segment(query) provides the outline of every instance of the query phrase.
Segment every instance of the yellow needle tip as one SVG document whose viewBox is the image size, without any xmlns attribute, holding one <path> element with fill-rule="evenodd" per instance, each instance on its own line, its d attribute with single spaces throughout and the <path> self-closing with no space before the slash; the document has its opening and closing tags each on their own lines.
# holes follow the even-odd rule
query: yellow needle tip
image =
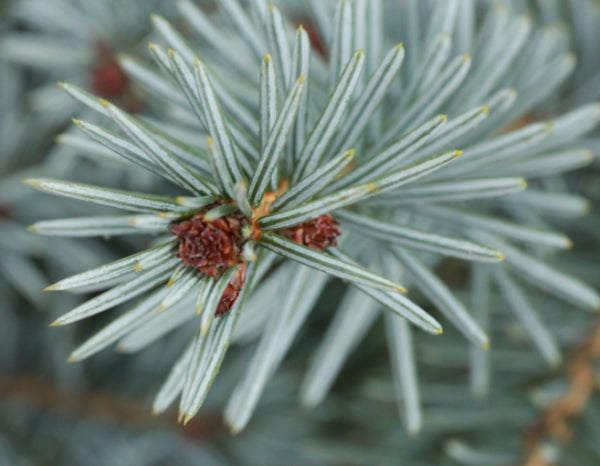
<svg viewBox="0 0 600 466">
<path fill-rule="evenodd" d="M 233 425 L 229 423 L 226 423 L 226 424 L 229 429 L 230 434 L 232 435 L 236 435 L 239 433 L 239 429 Z"/>
<path fill-rule="evenodd" d="M 420 431 L 420 427 L 413 427 L 408 429 L 408 434 L 412 437 L 417 437 Z"/>
</svg>

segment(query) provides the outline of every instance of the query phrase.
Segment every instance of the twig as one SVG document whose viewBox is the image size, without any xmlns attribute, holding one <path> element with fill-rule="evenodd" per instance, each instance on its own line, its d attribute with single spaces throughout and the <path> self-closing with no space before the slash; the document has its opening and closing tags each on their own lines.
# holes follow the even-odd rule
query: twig
<svg viewBox="0 0 600 466">
<path fill-rule="evenodd" d="M 575 350 L 568 366 L 569 387 L 564 396 L 559 399 L 547 408 L 541 421 L 529 434 L 526 443 L 527 458 L 524 466 L 553 466 L 551 462 L 542 455 L 542 444 L 545 439 L 550 439 L 562 445 L 567 445 L 573 436 L 569 421 L 584 410 L 595 388 L 595 382 L 594 361 L 600 358 L 600 322 L 595 328 L 590 338 Z"/>
<path fill-rule="evenodd" d="M 14 376 L 0 376 L 0 399 L 15 401 L 20 400 L 46 411 L 62 414 L 72 414 L 115 423 L 139 429 L 146 429 L 160 425 L 165 425 L 179 429 L 187 436 L 196 437 L 204 437 L 225 431 L 219 416 L 209 413 L 189 424 L 186 428 L 176 423 L 177 415 L 171 411 L 161 416 L 153 416 L 149 407 L 144 404 L 122 397 L 117 396 L 109 392 L 98 391 L 85 393 L 71 392 L 57 385 L 53 382 L 34 375 L 16 375 Z"/>
</svg>

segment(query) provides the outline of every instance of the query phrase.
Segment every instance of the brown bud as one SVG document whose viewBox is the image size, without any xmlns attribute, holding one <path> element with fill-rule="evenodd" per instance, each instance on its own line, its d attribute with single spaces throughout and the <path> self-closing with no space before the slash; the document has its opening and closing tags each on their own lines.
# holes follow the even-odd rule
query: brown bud
<svg viewBox="0 0 600 466">
<path fill-rule="evenodd" d="M 129 80 L 121 66 L 112 58 L 102 59 L 102 63 L 92 71 L 91 76 L 91 88 L 94 93 L 104 98 L 110 99 L 122 96 L 127 88 Z"/>
<path fill-rule="evenodd" d="M 297 243 L 308 247 L 315 250 L 321 251 L 328 247 L 333 247 L 337 246 L 337 238 L 342 233 L 335 227 L 339 224 L 329 213 L 296 226 L 281 230 L 277 233 Z"/>
<path fill-rule="evenodd" d="M 221 316 L 229 312 L 236 301 L 246 280 L 246 275 L 247 265 L 244 261 L 227 286 L 216 309 L 215 316 Z"/>
<path fill-rule="evenodd" d="M 247 240 L 242 234 L 241 229 L 246 225 L 250 224 L 250 220 L 238 211 L 224 216 L 215 220 L 207 221 L 203 218 L 207 212 L 223 203 L 219 202 L 212 204 L 201 209 L 192 217 L 178 224 L 171 227 L 172 233 L 179 237 L 181 241 L 177 256 L 183 260 L 184 265 L 194 267 L 200 272 L 215 278 L 220 276 L 227 268 L 243 262 L 243 246 Z"/>
</svg>

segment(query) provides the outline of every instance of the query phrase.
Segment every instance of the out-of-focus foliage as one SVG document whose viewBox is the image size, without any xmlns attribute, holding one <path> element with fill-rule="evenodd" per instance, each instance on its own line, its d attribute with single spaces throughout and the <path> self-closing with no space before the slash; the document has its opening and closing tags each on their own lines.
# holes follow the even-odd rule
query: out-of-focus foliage
<svg viewBox="0 0 600 466">
<path fill-rule="evenodd" d="M 576 311 L 598 307 L 599 214 L 600 180 L 598 166 L 600 106 L 600 6 L 598 0 L 448 0 L 368 0 L 280 2 L 281 11 L 262 0 L 202 2 L 19 0 L 0 4 L 0 316 L 0 415 L 0 462 L 8 464 L 282 464 L 382 464 L 483 465 L 534 464 L 597 464 L 600 409 L 594 314 Z M 138 311 L 150 323 L 118 327 L 121 310 L 94 317 L 82 325 L 48 330 L 45 325 L 91 297 L 87 288 L 80 294 L 41 293 L 47 284 L 156 244 L 132 235 L 116 240 L 38 237 L 24 228 L 36 220 L 38 230 L 58 228 L 72 236 L 75 228 L 48 219 L 113 215 L 111 208 L 37 194 L 20 183 L 25 176 L 46 190 L 64 193 L 75 186 L 47 183 L 48 177 L 157 194 L 180 194 L 168 181 L 183 181 L 172 160 L 208 178 L 243 210 L 283 179 L 303 188 L 290 191 L 309 207 L 295 211 L 294 199 L 275 205 L 273 222 L 302 221 L 330 212 L 341 224 L 344 254 L 309 260 L 356 281 L 355 259 L 380 275 L 409 287 L 411 301 L 389 303 L 390 293 L 375 300 L 292 264 L 262 269 L 263 277 L 233 336 L 234 344 L 200 414 L 185 429 L 175 423 L 176 412 L 150 418 L 150 399 L 199 328 L 212 322 L 188 311 L 195 298 L 182 301 L 172 317 Z M 326 196 L 455 148 L 466 152 L 428 177 L 375 198 L 343 203 Z M 210 83 L 222 108 L 250 195 L 222 182 L 231 165 Z M 101 325 L 122 332 L 119 349 L 138 354 L 122 356 L 105 351 L 82 363 L 65 364 L 66 358 L 81 359 L 106 345 L 92 337 Z M 140 170 L 100 143 L 113 141 L 103 128 L 118 136 L 150 172 Z M 381 301 L 422 326 L 444 324 L 445 335 L 437 337 L 413 331 L 400 316 L 382 312 Z M 183 297 L 193 276 L 176 272 L 169 277 Z M 298 261 L 305 252 L 275 241 L 269 247 Z M 277 139 L 278 115 L 285 115 L 287 98 L 291 132 Z M 220 419 L 224 405 L 226 422 L 237 432 L 257 410 L 245 431 L 232 438 Z M 111 191 L 111 206 L 143 201 Z M 177 199 L 169 209 L 181 216 L 181 205 L 200 205 L 195 198 Z M 97 201 L 100 193 L 83 186 L 74 198 Z M 132 227 L 157 228 L 149 217 L 134 219 Z M 94 142 L 67 121 L 77 116 Z M 106 98 L 136 118 L 94 99 L 91 94 Z M 217 142 L 217 156 L 204 141 L 208 134 Z M 296 406 L 298 394 L 303 405 L 320 407 L 307 413 Z M 218 167 L 218 151 L 227 158 L 228 167 Z M 106 235 L 131 226 L 106 227 Z M 279 140 L 288 142 L 285 149 L 274 149 Z M 193 64 L 198 55 L 207 69 Z M 320 166 L 319 177 L 308 178 Z"/>
</svg>

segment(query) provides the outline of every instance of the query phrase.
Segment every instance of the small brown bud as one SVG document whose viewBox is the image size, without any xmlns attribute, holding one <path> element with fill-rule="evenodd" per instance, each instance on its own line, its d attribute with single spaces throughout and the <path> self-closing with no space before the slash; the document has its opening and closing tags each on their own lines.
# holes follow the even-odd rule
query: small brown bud
<svg viewBox="0 0 600 466">
<path fill-rule="evenodd" d="M 218 202 L 202 208 L 192 217 L 178 224 L 171 227 L 172 233 L 179 237 L 181 241 L 177 256 L 183 260 L 184 265 L 194 267 L 201 273 L 217 278 L 229 267 L 243 263 L 243 246 L 247 240 L 242 234 L 241 229 L 246 225 L 250 224 L 250 220 L 238 211 L 210 221 L 204 219 L 205 214 L 210 210 L 224 203 Z"/>
<path fill-rule="evenodd" d="M 128 86 L 129 79 L 120 65 L 112 58 L 102 59 L 102 61 L 91 73 L 91 87 L 94 93 L 106 99 L 112 99 L 123 95 Z"/>
<path fill-rule="evenodd" d="M 243 262 L 240 267 L 229 283 L 225 290 L 217 307 L 215 314 L 217 316 L 221 316 L 229 312 L 236 301 L 246 280 L 246 274 L 247 264 Z"/>
<path fill-rule="evenodd" d="M 342 233 L 335 227 L 340 224 L 330 214 L 326 214 L 296 226 L 281 230 L 277 233 L 297 243 L 308 247 L 315 250 L 321 251 L 328 247 L 333 247 L 337 246 L 337 238 Z"/>
</svg>

